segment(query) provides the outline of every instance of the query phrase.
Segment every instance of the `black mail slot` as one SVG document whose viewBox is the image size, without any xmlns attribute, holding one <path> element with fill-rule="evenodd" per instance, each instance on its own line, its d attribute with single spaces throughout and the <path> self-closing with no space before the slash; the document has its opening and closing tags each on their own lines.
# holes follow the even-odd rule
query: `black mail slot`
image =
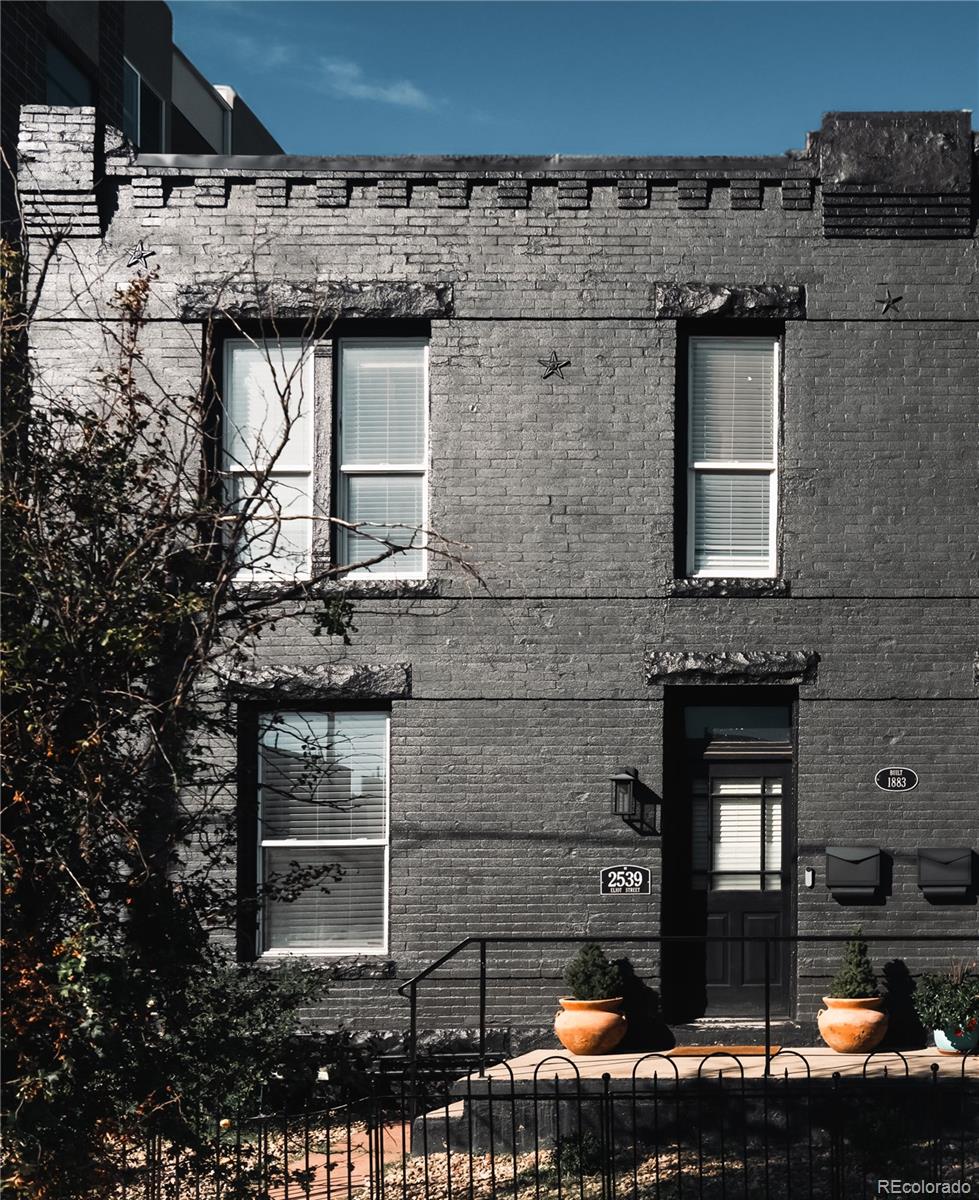
<svg viewBox="0 0 979 1200">
<path fill-rule="evenodd" d="M 836 898 L 843 900 L 866 900 L 873 899 L 881 881 L 881 856 L 879 847 L 861 846 L 826 846 L 826 876 L 827 886 Z"/>
<path fill-rule="evenodd" d="M 973 856 L 971 847 L 940 847 L 926 848 L 918 847 L 918 884 L 928 899 L 953 899 L 965 896 L 972 884 Z"/>
</svg>

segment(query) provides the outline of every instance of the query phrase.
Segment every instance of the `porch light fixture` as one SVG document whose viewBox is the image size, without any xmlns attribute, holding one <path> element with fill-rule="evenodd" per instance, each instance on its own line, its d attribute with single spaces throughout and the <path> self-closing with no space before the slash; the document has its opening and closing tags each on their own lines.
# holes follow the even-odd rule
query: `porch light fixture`
<svg viewBox="0 0 979 1200">
<path fill-rule="evenodd" d="M 649 789 L 639 781 L 637 768 L 621 767 L 610 777 L 611 787 L 611 814 L 620 818 L 637 833 L 643 836 L 658 836 L 658 797 Z"/>
<path fill-rule="evenodd" d="M 618 771 L 611 776 L 611 806 L 612 815 L 620 817 L 627 821 L 634 820 L 639 816 L 641 807 L 636 788 L 638 773 L 637 769 L 633 768 L 620 767 Z"/>
</svg>

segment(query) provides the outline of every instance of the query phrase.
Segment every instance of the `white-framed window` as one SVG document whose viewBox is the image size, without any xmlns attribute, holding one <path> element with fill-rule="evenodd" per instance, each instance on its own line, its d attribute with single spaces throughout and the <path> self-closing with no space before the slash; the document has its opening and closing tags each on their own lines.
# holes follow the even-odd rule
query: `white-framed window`
<svg viewBox="0 0 979 1200">
<path fill-rule="evenodd" d="M 343 339 L 338 346 L 336 516 L 358 529 L 339 529 L 336 539 L 339 565 L 349 566 L 369 560 L 385 550 L 383 542 L 410 547 L 375 564 L 354 569 L 350 575 L 406 579 L 425 578 L 427 568 L 423 534 L 427 521 L 427 476 L 428 342 L 418 338 L 382 339 Z"/>
<path fill-rule="evenodd" d="M 755 337 L 691 336 L 688 345 L 687 573 L 693 577 L 771 577 L 777 575 L 777 473 L 779 342 L 775 336 Z"/>
<path fill-rule="evenodd" d="M 291 871 L 329 869 L 316 882 L 295 889 L 293 899 L 267 898 L 262 903 L 259 924 L 259 952 L 264 955 L 339 955 L 386 952 L 388 940 L 389 795 L 389 713 L 377 710 L 355 711 L 280 711 L 261 714 L 258 725 L 258 885 L 276 888 L 276 880 L 289 882 Z"/>
<path fill-rule="evenodd" d="M 238 561 L 242 573 L 258 580 L 308 578 L 311 572 L 313 527 L 313 447 L 315 408 L 312 347 L 298 339 L 263 340 L 229 339 L 224 344 L 223 383 L 223 470 L 233 501 L 244 503 L 253 496 Z M 266 483 L 258 489 L 258 472 L 269 471 Z"/>
</svg>

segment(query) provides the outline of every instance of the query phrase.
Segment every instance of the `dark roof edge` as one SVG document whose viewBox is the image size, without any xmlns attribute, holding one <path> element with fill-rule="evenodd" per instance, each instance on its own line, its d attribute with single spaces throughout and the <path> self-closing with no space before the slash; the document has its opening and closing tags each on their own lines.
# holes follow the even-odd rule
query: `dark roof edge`
<svg viewBox="0 0 979 1200">
<path fill-rule="evenodd" d="M 618 171 L 651 171 L 660 174 L 695 172 L 723 176 L 733 172 L 741 176 L 781 178 L 788 173 L 809 174 L 815 171 L 815 164 L 800 152 L 798 158 L 792 155 L 756 157 L 712 156 L 691 157 L 550 155 L 546 156 L 459 155 L 350 156 L 144 154 L 135 158 L 135 167 L 192 173 L 214 170 L 238 172 L 243 174 L 268 173 L 278 174 L 343 172 L 407 174 L 471 173 L 498 176 L 504 172 L 529 173 L 606 174 L 613 178 Z"/>
<path fill-rule="evenodd" d="M 871 121 L 909 119 L 910 118 L 961 117 L 965 115 L 971 116 L 974 112 L 970 107 L 961 109 L 921 110 L 830 110 L 822 113 L 823 123 L 832 118 L 857 119 Z"/>
</svg>

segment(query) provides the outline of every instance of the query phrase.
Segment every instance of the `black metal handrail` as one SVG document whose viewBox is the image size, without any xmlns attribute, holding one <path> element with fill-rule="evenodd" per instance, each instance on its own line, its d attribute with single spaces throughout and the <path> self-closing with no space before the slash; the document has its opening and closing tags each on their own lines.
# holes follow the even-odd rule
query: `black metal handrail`
<svg viewBox="0 0 979 1200">
<path fill-rule="evenodd" d="M 728 935 L 687 934 L 659 935 L 605 935 L 593 933 L 585 935 L 471 935 L 455 945 L 421 971 L 398 987 L 397 992 L 410 1001 L 408 1052 L 411 1073 L 416 1074 L 418 1051 L 418 1023 L 417 1018 L 418 986 L 443 966 L 471 946 L 479 947 L 479 998 L 478 1055 L 480 1076 L 484 1075 L 486 1066 L 487 952 L 491 945 L 528 945 L 588 943 L 656 945 L 688 943 L 705 945 L 709 943 L 764 944 L 764 991 L 765 1073 L 768 1074 L 772 1057 L 771 970 L 771 949 L 775 943 L 810 944 L 849 942 L 854 936 L 852 932 L 836 934 Z M 976 936 L 967 934 L 860 934 L 860 940 L 869 943 L 943 944 L 965 942 L 977 943 Z"/>
</svg>

